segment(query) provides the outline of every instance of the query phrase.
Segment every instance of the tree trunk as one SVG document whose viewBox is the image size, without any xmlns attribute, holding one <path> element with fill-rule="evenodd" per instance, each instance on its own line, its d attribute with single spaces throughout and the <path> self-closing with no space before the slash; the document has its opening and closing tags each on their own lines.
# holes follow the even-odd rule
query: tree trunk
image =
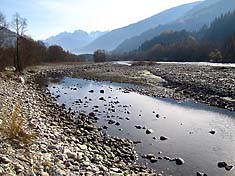
<svg viewBox="0 0 235 176">
<path fill-rule="evenodd" d="M 20 38 L 18 34 L 17 33 L 16 44 L 16 70 L 19 72 L 21 72 L 20 60 L 19 47 L 19 42 Z"/>
</svg>

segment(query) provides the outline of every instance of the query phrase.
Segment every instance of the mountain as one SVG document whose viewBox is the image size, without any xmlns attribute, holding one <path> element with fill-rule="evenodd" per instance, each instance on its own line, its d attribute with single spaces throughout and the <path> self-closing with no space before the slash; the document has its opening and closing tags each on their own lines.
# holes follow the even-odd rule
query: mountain
<svg viewBox="0 0 235 176">
<path fill-rule="evenodd" d="M 217 18 L 208 26 L 202 26 L 201 30 L 192 32 L 184 30 L 178 31 L 168 31 L 161 34 L 151 40 L 144 42 L 139 49 L 122 55 L 129 60 L 152 60 L 156 61 L 193 62 L 204 62 L 206 61 L 235 63 L 235 11 L 229 12 Z M 119 56 L 122 61 L 123 57 Z"/>
<path fill-rule="evenodd" d="M 72 33 L 67 32 L 63 32 L 55 36 L 49 38 L 44 41 L 46 43 L 50 45 L 58 45 L 62 46 L 65 50 L 69 50 L 69 51 L 73 52 L 79 48 L 80 48 L 90 43 L 96 39 L 97 38 L 103 35 L 108 32 L 103 32 L 97 31 L 89 33 L 86 32 L 81 30 L 77 30 Z"/>
<path fill-rule="evenodd" d="M 114 53 L 120 53 L 127 52 L 133 50 L 138 49 L 142 43 L 153 38 L 157 36 L 163 32 L 169 30 L 183 30 L 183 29 L 191 31 L 199 30 L 203 25 L 207 25 L 211 23 L 215 18 L 220 16 L 222 14 L 226 13 L 235 9 L 235 0 L 206 0 L 202 2 L 193 7 L 190 11 L 186 12 L 184 16 L 179 18 L 173 22 L 164 25 L 160 25 L 157 27 L 153 29 L 148 30 L 139 35 L 132 38 L 126 40 L 117 47 L 114 51 Z"/>
<path fill-rule="evenodd" d="M 11 47 L 15 45 L 16 38 L 16 34 L 15 33 L 11 31 L 6 28 L 4 28 L 0 30 L 0 47 L 2 47 L 6 48 Z"/>
<path fill-rule="evenodd" d="M 88 45 L 84 47 L 79 50 L 76 50 L 76 52 L 80 52 L 85 53 L 83 52 L 91 53 L 96 50 L 99 49 L 104 49 L 108 51 L 110 51 L 114 49 L 121 43 L 125 40 L 140 34 L 145 31 L 158 26 L 159 25 L 163 25 L 172 22 L 181 17 L 187 12 L 200 3 L 198 2 L 194 2 L 196 3 L 192 3 L 184 5 L 183 5 L 166 10 L 153 16 L 133 24 L 117 29 L 113 30 L 102 36 L 98 38 Z"/>
</svg>

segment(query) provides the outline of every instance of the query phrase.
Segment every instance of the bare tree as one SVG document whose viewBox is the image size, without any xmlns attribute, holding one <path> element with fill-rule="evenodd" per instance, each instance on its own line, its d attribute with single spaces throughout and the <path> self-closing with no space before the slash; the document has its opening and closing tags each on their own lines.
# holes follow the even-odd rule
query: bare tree
<svg viewBox="0 0 235 176">
<path fill-rule="evenodd" d="M 6 20 L 4 15 L 0 12 L 0 30 L 1 30 L 7 27 L 7 25 Z"/>
<path fill-rule="evenodd" d="M 13 17 L 13 19 L 11 25 L 12 28 L 16 34 L 16 55 L 15 62 L 16 70 L 20 72 L 21 71 L 20 56 L 19 50 L 20 40 L 24 35 L 26 31 L 27 23 L 25 18 L 20 17 L 20 16 L 17 12 Z"/>
</svg>

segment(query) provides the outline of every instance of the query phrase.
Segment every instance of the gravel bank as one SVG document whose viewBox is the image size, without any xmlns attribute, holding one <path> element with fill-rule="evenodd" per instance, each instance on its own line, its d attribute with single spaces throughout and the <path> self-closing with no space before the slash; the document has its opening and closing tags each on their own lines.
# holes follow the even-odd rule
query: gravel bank
<svg viewBox="0 0 235 176">
<path fill-rule="evenodd" d="M 153 171 L 143 166 L 134 165 L 137 157 L 133 147 L 133 142 L 129 140 L 116 137 L 110 137 L 109 135 L 101 133 L 96 127 L 92 125 L 89 119 L 90 117 L 82 114 L 77 118 L 73 112 L 67 111 L 53 102 L 55 101 L 33 82 L 36 77 L 45 76 L 53 69 L 44 66 L 43 68 L 36 67 L 36 72 L 31 70 L 25 72 L 23 76 L 26 80 L 26 83 L 20 83 L 17 77 L 13 75 L 8 78 L 5 74 L 1 74 L 0 81 L 0 102 L 1 106 L 5 107 L 12 111 L 14 106 L 19 102 L 21 109 L 21 113 L 25 118 L 25 126 L 31 131 L 37 134 L 37 138 L 33 141 L 32 145 L 23 145 L 21 141 L 9 139 L 1 134 L 0 147 L 0 175 L 33 175 L 50 176 L 89 175 L 157 175 Z M 0 118 L 2 122 L 2 112 Z M 65 66 L 56 69 L 61 69 Z M 68 65 L 67 69 L 70 70 Z"/>
<path fill-rule="evenodd" d="M 162 97 L 173 98 L 180 101 L 191 100 L 198 102 L 205 103 L 209 105 L 227 109 L 234 111 L 235 109 L 235 68 L 231 67 L 220 67 L 206 66 L 171 64 L 161 64 L 137 66 L 114 65 L 111 63 L 100 64 L 90 64 L 82 65 L 62 71 L 63 73 L 72 76 L 103 81 L 109 81 L 125 83 L 131 83 L 141 85 L 140 89 L 134 89 L 142 94 L 153 96 Z"/>
<path fill-rule="evenodd" d="M 139 84 L 141 86 L 133 91 L 153 96 L 176 98 L 178 100 L 184 100 L 188 99 L 206 103 L 215 106 L 225 108 L 231 110 L 235 110 L 235 68 L 184 65 L 156 65 L 134 66 L 114 65 L 110 63 L 103 63 L 101 64 L 90 64 L 62 66 L 41 66 L 27 69 L 23 76 L 26 80 L 25 84 L 21 83 L 15 75 L 7 77 L 4 73 L 0 77 L 0 107 L 6 107 L 11 111 L 17 102 L 21 105 L 21 109 L 25 119 L 25 126 L 30 127 L 30 130 L 37 133 L 37 139 L 29 146 L 24 146 L 18 141 L 11 141 L 1 135 L 0 150 L 0 175 L 40 175 L 44 176 L 53 175 L 53 176 L 62 175 L 155 175 L 152 170 L 142 166 L 136 166 L 135 163 L 137 157 L 134 150 L 132 141 L 109 136 L 100 132 L 90 121 L 91 117 L 81 114 L 78 119 L 73 112 L 68 112 L 62 107 L 54 103 L 55 101 L 33 82 L 41 77 L 54 76 L 71 76 L 90 79 Z"/>
</svg>

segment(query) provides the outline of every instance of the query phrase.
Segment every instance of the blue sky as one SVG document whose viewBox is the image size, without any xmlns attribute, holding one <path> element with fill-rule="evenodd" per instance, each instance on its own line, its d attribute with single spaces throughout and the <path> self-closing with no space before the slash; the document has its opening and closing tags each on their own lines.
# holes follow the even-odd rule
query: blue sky
<svg viewBox="0 0 235 176">
<path fill-rule="evenodd" d="M 6 16 L 8 21 L 11 21 L 12 16 L 17 12 L 23 17 L 27 19 L 28 25 L 28 29 L 27 34 L 36 39 L 46 39 L 46 38 L 64 31 L 72 32 L 75 30 L 80 29 L 89 32 L 98 30 L 103 31 L 119 28 L 146 18 L 158 13 L 166 9 L 179 5 L 196 1 L 198 0 L 0 0 L 0 11 Z"/>
</svg>

